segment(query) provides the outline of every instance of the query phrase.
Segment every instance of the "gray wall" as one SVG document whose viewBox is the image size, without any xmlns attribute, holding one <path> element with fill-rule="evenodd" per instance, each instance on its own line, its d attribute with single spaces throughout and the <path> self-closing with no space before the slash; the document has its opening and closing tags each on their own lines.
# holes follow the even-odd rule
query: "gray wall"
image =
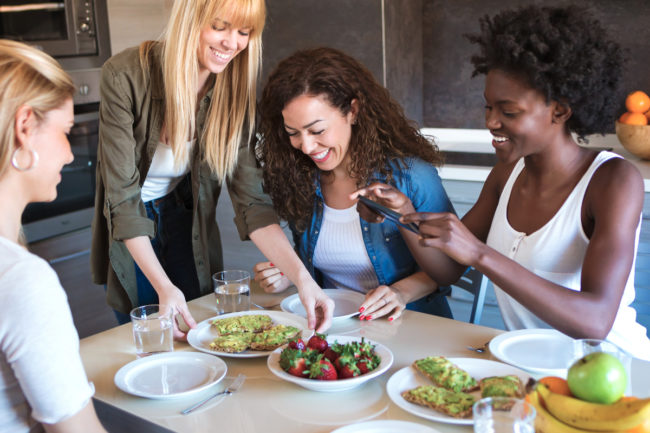
<svg viewBox="0 0 650 433">
<path fill-rule="evenodd" d="M 507 8 L 532 4 L 557 5 L 577 4 L 590 6 L 596 16 L 629 54 L 629 64 L 624 79 L 624 92 L 640 89 L 650 93 L 650 0 L 411 0 L 267 0 L 269 15 L 264 37 L 265 50 L 264 79 L 280 60 L 297 49 L 325 45 L 344 50 L 364 63 L 404 107 L 407 115 L 423 127 L 484 128 L 483 91 L 483 76 L 472 79 L 469 58 L 476 50 L 461 35 L 478 31 L 478 17 Z"/>
</svg>

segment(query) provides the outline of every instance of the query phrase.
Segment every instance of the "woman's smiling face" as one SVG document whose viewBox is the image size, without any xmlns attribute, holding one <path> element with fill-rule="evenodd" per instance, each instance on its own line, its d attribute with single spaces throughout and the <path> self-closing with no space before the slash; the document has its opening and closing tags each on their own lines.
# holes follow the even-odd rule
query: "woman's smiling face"
<svg viewBox="0 0 650 433">
<path fill-rule="evenodd" d="M 291 100 L 282 111 L 285 130 L 289 137 L 291 145 L 311 158 L 321 171 L 330 171 L 340 168 L 345 168 L 349 160 L 348 151 L 352 133 L 352 126 L 355 121 L 358 110 L 358 100 L 352 100 L 350 111 L 346 114 L 342 113 L 339 109 L 331 105 L 324 95 L 317 96 L 304 94 Z"/>
<path fill-rule="evenodd" d="M 488 72 L 485 83 L 486 121 L 486 126 L 493 135 L 492 145 L 495 149 L 497 156 L 501 161 L 510 162 L 539 151 L 551 141 L 556 139 L 558 132 L 563 132 L 564 124 L 559 124 L 553 121 L 553 115 L 557 104 L 553 101 L 547 103 L 544 95 L 537 90 L 530 87 L 523 80 L 496 68 Z"/>
<path fill-rule="evenodd" d="M 215 19 L 213 22 L 201 30 L 199 40 L 198 53 L 199 69 L 208 71 L 215 74 L 222 72 L 230 62 L 236 56 L 247 47 L 249 41 L 251 28 L 235 28 L 227 20 Z"/>
</svg>

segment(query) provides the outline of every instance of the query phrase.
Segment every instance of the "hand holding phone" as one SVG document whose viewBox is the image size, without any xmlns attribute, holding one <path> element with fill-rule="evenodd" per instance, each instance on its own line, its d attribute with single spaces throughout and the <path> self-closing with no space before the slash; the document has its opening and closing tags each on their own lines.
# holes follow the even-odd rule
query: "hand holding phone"
<svg viewBox="0 0 650 433">
<path fill-rule="evenodd" d="M 380 215 L 384 217 L 388 220 L 414 233 L 419 234 L 419 227 L 415 223 L 411 223 L 405 224 L 399 221 L 399 219 L 402 215 L 382 205 L 363 196 L 359 195 L 359 199 L 362 203 L 375 212 Z"/>
</svg>

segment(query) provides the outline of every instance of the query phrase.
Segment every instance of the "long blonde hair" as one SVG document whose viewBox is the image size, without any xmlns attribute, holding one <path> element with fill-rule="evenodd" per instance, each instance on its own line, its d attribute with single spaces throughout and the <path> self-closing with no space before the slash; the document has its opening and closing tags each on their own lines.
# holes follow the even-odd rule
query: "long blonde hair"
<svg viewBox="0 0 650 433">
<path fill-rule="evenodd" d="M 14 124 L 16 114 L 21 106 L 27 105 L 32 109 L 38 121 L 42 121 L 48 112 L 61 107 L 63 103 L 75 94 L 75 87 L 71 78 L 53 58 L 37 49 L 16 41 L 0 39 L 0 178 L 4 175 L 15 147 L 15 131 Z"/>
<path fill-rule="evenodd" d="M 209 79 L 214 79 L 213 93 L 204 128 L 199 142 L 203 143 L 202 155 L 212 171 L 222 180 L 231 175 L 236 165 L 238 149 L 242 139 L 249 141 L 254 131 L 257 82 L 260 74 L 262 51 L 262 35 L 266 14 L 264 0 L 175 0 L 163 39 L 162 69 L 164 78 L 165 110 L 165 129 L 168 141 L 172 149 L 176 163 L 183 163 L 187 157 L 187 147 L 185 143 L 195 135 L 197 98 L 198 60 L 197 51 L 201 30 L 218 18 L 229 21 L 234 28 L 251 28 L 248 46 L 232 60 L 224 71 Z M 152 44 L 144 43 L 139 50 L 143 66 Z"/>
</svg>

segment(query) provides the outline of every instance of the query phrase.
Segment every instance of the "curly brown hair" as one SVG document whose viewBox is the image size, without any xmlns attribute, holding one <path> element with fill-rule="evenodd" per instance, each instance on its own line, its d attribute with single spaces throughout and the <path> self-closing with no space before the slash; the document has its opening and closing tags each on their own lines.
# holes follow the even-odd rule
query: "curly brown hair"
<svg viewBox="0 0 650 433">
<path fill-rule="evenodd" d="M 375 80 L 371 72 L 355 59 L 336 49 L 322 47 L 297 52 L 280 62 L 268 79 L 261 98 L 259 110 L 261 117 L 260 128 L 261 138 L 257 148 L 257 155 L 263 169 L 264 190 L 271 195 L 277 214 L 300 230 L 304 230 L 313 211 L 316 195 L 316 182 L 319 170 L 311 159 L 301 151 L 292 147 L 284 126 L 282 111 L 289 102 L 300 95 L 322 96 L 344 115 L 349 114 L 352 100 L 357 99 L 359 108 L 348 149 L 350 156 L 349 175 L 356 180 L 359 187 L 366 185 L 378 173 L 388 183 L 392 182 L 392 163 L 404 165 L 406 157 L 417 157 L 435 165 L 440 165 L 442 157 L 436 146 L 420 133 L 415 123 L 407 119 L 401 106 L 393 100 L 388 91 Z"/>
</svg>

